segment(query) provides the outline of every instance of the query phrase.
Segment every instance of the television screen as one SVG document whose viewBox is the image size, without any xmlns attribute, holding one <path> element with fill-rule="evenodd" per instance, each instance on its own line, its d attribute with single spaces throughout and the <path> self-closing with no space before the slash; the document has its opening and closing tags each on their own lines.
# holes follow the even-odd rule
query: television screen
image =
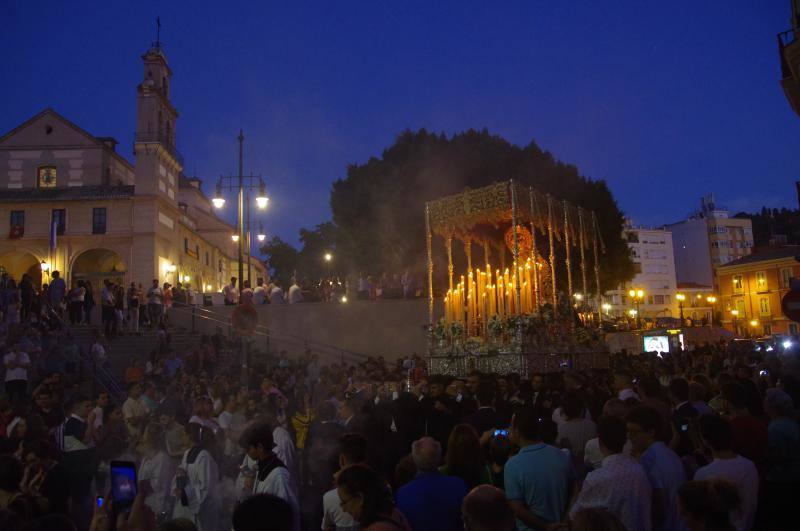
<svg viewBox="0 0 800 531">
<path fill-rule="evenodd" d="M 669 352 L 669 336 L 644 336 L 643 339 L 644 348 L 644 352 L 660 352 L 664 353 Z"/>
</svg>

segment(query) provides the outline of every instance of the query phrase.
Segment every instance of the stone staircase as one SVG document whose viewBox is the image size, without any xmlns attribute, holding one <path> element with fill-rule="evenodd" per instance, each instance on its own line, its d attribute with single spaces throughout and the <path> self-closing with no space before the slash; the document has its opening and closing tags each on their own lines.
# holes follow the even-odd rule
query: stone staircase
<svg viewBox="0 0 800 531">
<path fill-rule="evenodd" d="M 107 341 L 107 352 L 109 360 L 109 372 L 121 386 L 124 372 L 134 358 L 138 358 L 144 365 L 153 349 L 155 349 L 157 342 L 155 330 L 141 329 L 139 335 L 129 334 L 119 335 Z M 172 349 L 179 353 L 185 353 L 199 344 L 201 335 L 184 329 L 169 329 Z M 103 328 L 99 326 L 85 326 L 71 328 L 77 344 L 83 348 L 84 352 L 89 353 L 97 331 Z"/>
</svg>

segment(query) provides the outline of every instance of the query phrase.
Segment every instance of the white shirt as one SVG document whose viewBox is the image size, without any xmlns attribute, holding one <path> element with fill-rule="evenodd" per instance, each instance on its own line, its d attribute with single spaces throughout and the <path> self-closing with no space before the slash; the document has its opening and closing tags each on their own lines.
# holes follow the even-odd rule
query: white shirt
<svg viewBox="0 0 800 531">
<path fill-rule="evenodd" d="M 335 488 L 323 494 L 323 517 L 321 529 L 326 530 L 334 526 L 337 531 L 355 531 L 359 529 L 358 525 L 349 514 L 343 511 L 341 507 L 341 500 L 338 494 L 338 490 Z"/>
<path fill-rule="evenodd" d="M 566 422 L 566 418 L 562 415 L 562 411 L 560 406 L 553 411 L 551 416 L 552 420 L 558 425 L 563 424 L 561 423 Z M 592 417 L 587 407 L 585 413 L 584 418 L 592 421 Z"/>
<path fill-rule="evenodd" d="M 731 514 L 731 522 L 738 531 L 744 531 L 752 528 L 758 500 L 759 480 L 758 472 L 753 462 L 741 456 L 737 455 L 734 459 L 720 459 L 716 458 L 709 464 L 698 469 L 694 476 L 694 480 L 724 479 L 735 485 L 741 500 L 741 506 Z"/>
<path fill-rule="evenodd" d="M 599 438 L 596 437 L 587 441 L 584 450 L 584 464 L 591 470 L 600 468 L 605 457 L 599 447 Z M 632 456 L 632 446 L 629 440 L 626 441 L 623 447 L 623 455 Z"/>
<path fill-rule="evenodd" d="M 254 304 L 259 305 L 264 304 L 267 296 L 266 290 L 264 286 L 257 286 L 254 291 L 254 295 L 253 300 Z"/>
<path fill-rule="evenodd" d="M 295 486 L 290 471 L 283 467 L 277 467 L 270 472 L 263 481 L 256 476 L 253 489 L 253 494 L 259 494 L 264 493 L 271 494 L 285 500 L 292 506 L 294 520 L 293 531 L 300 531 L 300 509 Z"/>
<path fill-rule="evenodd" d="M 180 465 L 186 472 L 187 481 L 185 490 L 187 505 L 183 505 L 179 499 L 174 499 L 173 518 L 186 518 L 195 523 L 199 531 L 217 531 L 219 522 L 219 474 L 217 465 L 213 458 L 206 450 L 201 450 L 192 464 L 187 462 L 189 451 L 185 452 Z M 170 490 L 175 490 L 177 485 L 174 479 Z"/>
<path fill-rule="evenodd" d="M 289 289 L 289 295 L 288 300 L 289 304 L 293 304 L 297 303 L 302 302 L 303 298 L 301 288 L 297 284 L 293 284 Z"/>
<path fill-rule="evenodd" d="M 275 448 L 273 450 L 275 454 L 292 474 L 294 476 L 295 466 L 295 446 L 288 431 L 284 428 L 278 425 L 273 431 L 273 440 L 275 444 Z"/>
<path fill-rule="evenodd" d="M 558 425 L 558 434 L 557 439 L 560 446 L 568 446 L 572 454 L 582 458 L 584 449 L 588 441 L 596 436 L 596 427 L 593 421 L 584 418 L 574 420 L 564 421 Z"/>
<path fill-rule="evenodd" d="M 152 458 L 144 457 L 139 468 L 138 479 L 140 482 L 144 480 L 148 480 L 153 491 L 145 498 L 145 503 L 154 513 L 157 517 L 160 513 L 167 511 L 171 506 L 171 490 L 170 492 L 171 481 L 175 472 L 175 462 L 169 457 L 165 451 L 161 450 Z"/>
<path fill-rule="evenodd" d="M 223 289 L 224 296 L 227 301 L 232 303 L 236 303 L 238 298 L 238 294 L 234 285 L 228 284 Z"/>
<path fill-rule="evenodd" d="M 592 507 L 606 508 L 619 519 L 626 529 L 648 531 L 652 529 L 651 513 L 652 489 L 642 466 L 634 459 L 623 454 L 614 454 L 603 459 L 602 467 L 589 473 L 585 479 L 581 490 L 575 503 L 570 510 L 570 518 L 574 518 L 575 514 L 582 509 Z"/>
<path fill-rule="evenodd" d="M 622 390 L 618 394 L 618 398 L 624 402 L 630 398 L 640 401 L 641 400 L 638 394 L 632 389 L 627 388 Z"/>
<path fill-rule="evenodd" d="M 270 295 L 270 300 L 272 304 L 280 304 L 284 303 L 283 291 L 280 287 L 276 286 L 271 289 Z"/>
<path fill-rule="evenodd" d="M 26 366 L 30 364 L 30 360 L 28 354 L 23 352 L 9 352 L 3 357 L 4 364 L 12 363 L 21 364 Z M 23 380 L 28 381 L 27 371 L 27 367 L 20 367 L 10 368 L 6 367 L 6 372 L 5 381 Z"/>
</svg>

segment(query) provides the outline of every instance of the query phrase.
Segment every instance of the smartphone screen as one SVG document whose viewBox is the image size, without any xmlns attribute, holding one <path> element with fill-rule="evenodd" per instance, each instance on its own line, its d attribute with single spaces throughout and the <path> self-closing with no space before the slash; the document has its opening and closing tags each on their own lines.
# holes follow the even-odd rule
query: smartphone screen
<svg viewBox="0 0 800 531">
<path fill-rule="evenodd" d="M 494 436 L 497 437 L 506 437 L 508 436 L 508 432 L 507 430 L 497 429 L 494 432 Z"/>
<path fill-rule="evenodd" d="M 96 499 L 96 506 L 98 509 L 103 507 L 104 502 L 104 498 L 101 496 L 97 496 Z"/>
<path fill-rule="evenodd" d="M 112 461 L 110 464 L 110 471 L 112 490 L 112 496 L 115 510 L 120 511 L 124 511 L 130 508 L 137 493 L 137 481 L 135 463 L 128 461 Z"/>
</svg>

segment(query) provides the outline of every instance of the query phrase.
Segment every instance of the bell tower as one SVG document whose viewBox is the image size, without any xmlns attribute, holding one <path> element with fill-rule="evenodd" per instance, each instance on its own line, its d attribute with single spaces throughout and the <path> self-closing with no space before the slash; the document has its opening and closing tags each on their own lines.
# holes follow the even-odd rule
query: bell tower
<svg viewBox="0 0 800 531">
<path fill-rule="evenodd" d="M 175 146 L 177 111 L 170 101 L 170 96 L 172 73 L 159 39 L 142 57 L 144 69 L 142 82 L 137 86 L 137 109 L 135 138 L 134 145 L 136 184 L 136 193 L 159 195 L 177 203 L 178 177 L 183 167 L 182 157 Z"/>
</svg>

